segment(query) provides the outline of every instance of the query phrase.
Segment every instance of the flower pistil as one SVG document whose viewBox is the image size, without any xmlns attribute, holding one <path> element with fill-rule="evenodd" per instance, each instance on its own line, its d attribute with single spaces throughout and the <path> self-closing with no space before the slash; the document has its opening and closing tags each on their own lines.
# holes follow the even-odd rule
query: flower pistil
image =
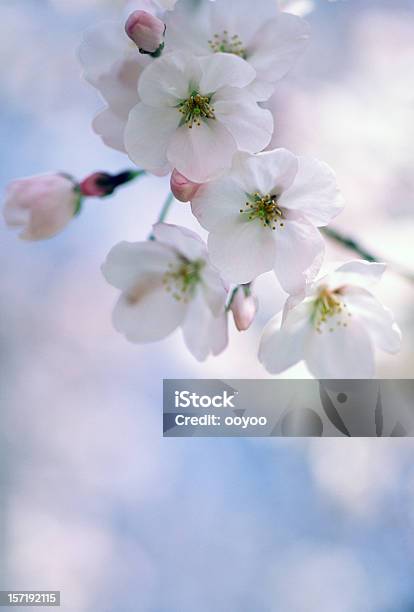
<svg viewBox="0 0 414 612">
<path fill-rule="evenodd" d="M 170 264 L 163 277 L 163 284 L 166 291 L 171 293 L 172 297 L 178 301 L 182 300 L 187 304 L 194 295 L 195 289 L 201 281 L 201 272 L 205 265 L 204 260 L 199 260 L 191 261 L 181 256 L 178 265 Z"/>
<path fill-rule="evenodd" d="M 228 31 L 225 29 L 221 35 L 216 33 L 211 40 L 208 41 L 211 50 L 215 53 L 221 52 L 222 53 L 228 53 L 233 54 L 243 59 L 247 59 L 247 54 L 240 37 L 236 34 L 230 37 Z"/>
<path fill-rule="evenodd" d="M 347 311 L 347 304 L 342 301 L 340 297 L 344 288 L 339 288 L 332 290 L 326 286 L 322 286 L 316 298 L 312 303 L 312 321 L 318 333 L 322 333 L 324 324 L 329 324 L 329 331 L 334 332 L 336 323 L 336 327 L 347 327 L 348 323 L 346 321 L 346 317 L 352 317 L 351 313 Z"/>
<path fill-rule="evenodd" d="M 262 222 L 263 226 L 276 230 L 278 224 L 282 229 L 284 226 L 284 217 L 283 212 L 278 203 L 276 195 L 267 194 L 263 195 L 258 192 L 248 196 L 244 209 L 240 209 L 240 213 L 243 215 L 247 215 L 248 220 L 258 219 Z"/>
<path fill-rule="evenodd" d="M 211 119 L 215 119 L 214 109 L 211 104 L 211 100 L 212 96 L 204 96 L 195 90 L 191 92 L 191 93 L 188 99 L 181 101 L 178 107 L 179 112 L 183 115 L 181 122 L 181 125 L 186 125 L 190 128 L 192 128 L 194 123 L 197 126 L 201 126 L 201 120 Z"/>
</svg>

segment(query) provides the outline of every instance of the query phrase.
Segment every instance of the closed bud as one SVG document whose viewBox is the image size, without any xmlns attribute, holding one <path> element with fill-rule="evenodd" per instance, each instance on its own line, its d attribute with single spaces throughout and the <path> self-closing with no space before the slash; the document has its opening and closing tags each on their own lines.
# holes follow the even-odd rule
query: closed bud
<svg viewBox="0 0 414 612">
<path fill-rule="evenodd" d="M 253 294 L 250 286 L 247 285 L 243 285 L 238 287 L 232 301 L 230 308 L 233 314 L 235 324 L 239 332 L 240 331 L 246 331 L 251 325 L 256 315 L 258 307 L 258 302 L 257 297 Z"/>
<path fill-rule="evenodd" d="M 137 10 L 130 15 L 125 26 L 125 30 L 128 36 L 136 45 L 141 53 L 154 55 L 158 55 L 162 49 L 164 42 L 165 24 L 157 17 L 145 11 Z"/>
<path fill-rule="evenodd" d="M 175 169 L 174 169 L 172 173 L 170 182 L 171 190 L 173 194 L 176 199 L 182 202 L 187 202 L 191 200 L 196 194 L 200 186 L 200 183 L 195 183 L 189 180 Z"/>
<path fill-rule="evenodd" d="M 92 197 L 103 197 L 108 194 L 107 181 L 108 174 L 100 172 L 95 172 L 84 179 L 80 184 L 80 190 L 82 195 Z"/>
<path fill-rule="evenodd" d="M 47 174 L 17 180 L 11 183 L 7 189 L 4 210 L 4 218 L 9 227 L 21 229 L 20 238 L 26 240 L 40 240 L 52 237 L 64 229 L 79 210 L 81 202 L 81 196 L 75 183 L 68 177 L 58 174 Z"/>
</svg>

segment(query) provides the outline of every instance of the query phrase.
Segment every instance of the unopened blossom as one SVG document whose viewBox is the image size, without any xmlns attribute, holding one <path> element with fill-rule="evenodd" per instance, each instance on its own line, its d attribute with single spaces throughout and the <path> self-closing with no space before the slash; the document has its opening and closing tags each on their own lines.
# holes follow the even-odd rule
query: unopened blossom
<svg viewBox="0 0 414 612">
<path fill-rule="evenodd" d="M 158 58 L 146 69 L 139 80 L 138 91 L 141 102 L 131 111 L 125 133 L 125 147 L 131 159 L 139 166 L 152 172 L 159 172 L 168 167 L 174 168 L 193 182 L 201 183 L 218 177 L 230 168 L 235 153 L 239 150 L 251 152 L 261 151 L 269 143 L 273 129 L 272 114 L 258 105 L 255 99 L 245 88 L 256 76 L 250 65 L 235 55 L 219 53 L 206 57 L 193 57 L 189 54 L 178 52 Z"/>
<path fill-rule="evenodd" d="M 141 53 L 154 54 L 159 53 L 164 44 L 164 40 L 165 24 L 157 17 L 146 11 L 139 10 L 134 12 L 129 16 L 125 26 L 125 30 L 127 35 L 137 46 Z"/>
<path fill-rule="evenodd" d="M 114 310 L 113 319 L 115 328 L 133 343 L 144 343 L 157 341 L 166 337 L 181 326 L 186 346 L 199 361 L 205 360 L 209 354 L 218 355 L 227 346 L 227 320 L 225 309 L 227 291 L 219 275 L 209 263 L 205 245 L 196 234 L 183 228 L 167 224 L 158 224 L 153 227 L 155 240 L 135 243 L 121 242 L 111 250 L 102 269 L 107 281 L 122 292 Z"/>
<path fill-rule="evenodd" d="M 189 202 L 195 195 L 200 185 L 199 183 L 195 183 L 189 180 L 175 169 L 174 169 L 171 176 L 170 184 L 171 190 L 173 194 L 176 199 L 182 202 Z"/>
<path fill-rule="evenodd" d="M 52 237 L 64 229 L 74 217 L 80 205 L 80 192 L 72 180 L 59 174 L 45 174 L 13 181 L 7 188 L 3 213 L 7 225 L 12 228 L 18 228 L 20 232 L 19 237 L 25 240 L 40 240 Z"/>
<path fill-rule="evenodd" d="M 258 307 L 258 301 L 252 290 L 251 286 L 247 285 L 240 285 L 236 290 L 230 305 L 236 327 L 237 327 L 238 331 L 246 331 L 252 324 L 256 315 Z"/>
<path fill-rule="evenodd" d="M 202 226 L 209 231 L 208 246 L 211 260 L 227 280 L 236 284 L 248 283 L 261 274 L 273 269 L 284 291 L 295 294 L 303 289 L 305 284 L 316 276 L 320 268 L 324 253 L 324 242 L 318 228 L 327 224 L 341 211 L 343 204 L 333 171 L 324 163 L 312 158 L 298 157 L 285 149 L 277 149 L 255 155 L 237 154 L 231 172 L 223 178 L 201 186 L 192 201 L 192 209 Z"/>
<path fill-rule="evenodd" d="M 195 16 L 184 5 L 179 3 L 174 11 L 166 15 L 166 51 L 183 49 L 189 54 L 202 56 L 218 53 L 226 53 L 245 59 L 254 69 L 256 75 L 250 87 L 257 100 L 266 100 L 274 93 L 275 85 L 291 68 L 305 47 L 309 36 L 309 26 L 298 16 L 279 11 L 276 0 L 217 0 L 213 2 L 204 2 L 201 11 Z"/>
<path fill-rule="evenodd" d="M 98 90 L 107 105 L 96 117 L 93 122 L 93 129 L 101 137 L 105 144 L 117 150 L 125 152 L 124 141 L 124 132 L 130 110 L 138 103 L 139 99 L 137 90 L 139 78 L 144 68 L 151 60 L 148 56 L 140 54 L 135 45 L 128 37 L 125 31 L 123 22 L 107 22 L 100 23 L 86 31 L 79 49 L 79 56 L 84 72 L 84 78 L 94 87 Z"/>
<path fill-rule="evenodd" d="M 288 298 L 281 325 L 279 316 L 272 319 L 265 329 L 260 343 L 259 358 L 268 371 L 274 374 L 282 372 L 303 359 L 314 378 L 372 378 L 375 373 L 375 347 L 392 354 L 400 351 L 401 333 L 389 309 L 383 306 L 367 288 L 378 282 L 384 273 L 386 265 L 357 260 L 349 262 L 341 266 L 333 273 L 322 278 L 309 286 L 303 298 Z"/>
</svg>

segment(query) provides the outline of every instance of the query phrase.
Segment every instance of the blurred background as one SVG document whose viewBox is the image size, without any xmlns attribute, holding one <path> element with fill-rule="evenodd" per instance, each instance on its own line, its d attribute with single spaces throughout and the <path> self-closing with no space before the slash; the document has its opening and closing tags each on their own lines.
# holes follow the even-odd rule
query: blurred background
<svg viewBox="0 0 414 612">
<path fill-rule="evenodd" d="M 270 274 L 256 283 L 261 305 L 258 320 L 246 334 L 237 334 L 231 325 L 231 347 L 220 357 L 199 365 L 186 350 L 179 332 L 160 344 L 132 346 L 111 328 L 111 311 L 117 293 L 103 281 L 99 268 L 110 248 L 119 241 L 145 238 L 168 191 L 168 179 L 146 178 L 103 201 L 89 199 L 82 214 L 62 235 L 43 243 L 24 243 L 0 221 L 0 263 L 3 286 L 0 304 L 0 589 L 61 589 L 64 612 L 323 612 L 412 612 L 414 608 L 413 564 L 414 560 L 414 446 L 410 440 L 188 439 L 162 439 L 162 378 L 267 378 L 256 357 L 261 329 L 285 299 Z M 335 223 L 384 259 L 414 270 L 413 232 L 414 228 L 414 2 L 410 0 L 283 0 L 286 8 L 305 13 L 313 29 L 309 49 L 269 103 L 276 116 L 275 144 L 322 158 L 336 170 L 348 207 Z M 120 19 L 122 0 L 0 0 L 0 131 L 2 147 L 0 191 L 11 179 L 53 170 L 67 171 L 80 178 L 97 169 L 115 172 L 130 167 L 128 158 L 105 147 L 89 128 L 93 117 L 103 105 L 94 90 L 82 80 L 75 52 L 84 29 L 102 19 Z M 414 286 L 390 270 L 377 294 L 393 309 L 404 333 L 403 352 L 397 357 L 378 356 L 378 377 L 414 378 Z M 169 219 L 199 230 L 186 205 L 177 203 Z M 331 246 L 328 257 L 342 261 L 354 256 Z M 284 376 L 309 377 L 301 364 Z"/>
</svg>

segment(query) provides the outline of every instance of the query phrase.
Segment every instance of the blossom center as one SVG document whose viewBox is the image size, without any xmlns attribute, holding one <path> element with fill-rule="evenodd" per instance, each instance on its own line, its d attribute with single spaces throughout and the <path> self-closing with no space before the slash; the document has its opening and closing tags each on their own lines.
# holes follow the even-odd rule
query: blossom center
<svg viewBox="0 0 414 612">
<path fill-rule="evenodd" d="M 284 228 L 284 221 L 283 223 L 284 216 L 283 211 L 279 205 L 277 198 L 279 196 L 269 194 L 263 195 L 258 192 L 249 195 L 244 209 L 240 209 L 240 213 L 247 216 L 248 221 L 257 219 L 266 227 L 276 230 L 277 226 Z"/>
<path fill-rule="evenodd" d="M 166 291 L 170 293 L 174 299 L 188 303 L 194 295 L 197 286 L 201 281 L 201 272 L 205 265 L 203 260 L 190 261 L 185 258 L 180 258 L 178 264 L 169 264 L 168 268 L 163 277 L 163 284 Z"/>
<path fill-rule="evenodd" d="M 240 38 L 237 34 L 230 36 L 227 30 L 224 30 L 222 34 L 214 34 L 213 38 L 208 41 L 211 50 L 215 53 L 221 52 L 222 53 L 230 53 L 245 59 L 247 58 L 247 53 Z"/>
<path fill-rule="evenodd" d="M 182 115 L 182 119 L 180 125 L 186 125 L 190 128 L 192 128 L 194 123 L 197 126 L 201 126 L 201 120 L 215 119 L 214 109 L 211 103 L 212 96 L 204 96 L 196 91 L 192 91 L 188 99 L 181 101 L 178 106 L 178 110 Z"/>
<path fill-rule="evenodd" d="M 340 299 L 343 292 L 343 288 L 332 290 L 325 286 L 321 287 L 317 296 L 312 305 L 312 322 L 317 332 L 322 333 L 326 327 L 330 332 L 334 332 L 336 328 L 347 327 L 347 318 L 353 315 L 347 311 L 347 304 Z"/>
</svg>

